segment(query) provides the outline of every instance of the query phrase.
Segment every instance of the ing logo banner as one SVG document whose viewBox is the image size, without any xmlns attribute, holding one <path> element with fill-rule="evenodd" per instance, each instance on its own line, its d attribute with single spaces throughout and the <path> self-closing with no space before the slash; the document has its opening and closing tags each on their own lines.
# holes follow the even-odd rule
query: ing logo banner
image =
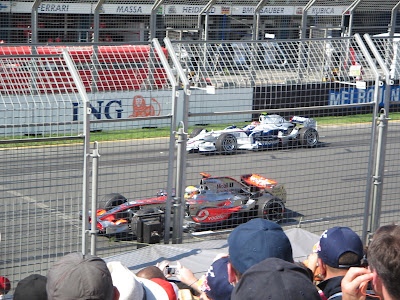
<svg viewBox="0 0 400 300">
<path fill-rule="evenodd" d="M 159 116 L 161 112 L 161 106 L 159 102 L 154 98 L 151 98 L 148 102 L 143 96 L 139 95 L 136 95 L 133 100 L 132 109 L 133 113 L 129 116 L 131 118 L 138 117 Z"/>
</svg>

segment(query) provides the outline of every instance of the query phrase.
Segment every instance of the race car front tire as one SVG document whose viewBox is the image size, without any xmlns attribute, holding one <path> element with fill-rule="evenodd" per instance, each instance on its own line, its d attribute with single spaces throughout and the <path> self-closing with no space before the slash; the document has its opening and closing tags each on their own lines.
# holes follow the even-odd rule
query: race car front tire
<svg viewBox="0 0 400 300">
<path fill-rule="evenodd" d="M 319 139 L 319 135 L 316 129 L 312 128 L 302 128 L 299 130 L 299 134 L 298 138 L 299 142 L 302 146 L 309 147 L 315 147 L 318 143 Z"/>
<path fill-rule="evenodd" d="M 259 205 L 258 210 L 258 216 L 272 221 L 278 221 L 282 219 L 284 210 L 284 205 L 281 200 L 277 198 L 272 198 L 274 199 L 271 199 L 265 203 L 265 202 Z"/>
<path fill-rule="evenodd" d="M 236 152 L 237 148 L 237 140 L 235 136 L 231 134 L 227 133 L 222 133 L 217 139 L 215 143 L 215 148 L 216 146 L 217 151 L 223 154 L 230 154 Z"/>
<path fill-rule="evenodd" d="M 107 211 L 111 209 L 124 203 L 128 202 L 127 198 L 122 195 L 118 193 L 109 193 L 111 194 L 106 194 L 100 202 L 99 201 L 98 207 Z"/>
</svg>

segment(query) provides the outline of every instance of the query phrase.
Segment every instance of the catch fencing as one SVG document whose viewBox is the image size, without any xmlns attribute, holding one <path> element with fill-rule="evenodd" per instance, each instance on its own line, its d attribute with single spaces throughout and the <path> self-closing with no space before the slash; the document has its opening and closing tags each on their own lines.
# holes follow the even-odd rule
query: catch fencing
<svg viewBox="0 0 400 300">
<path fill-rule="evenodd" d="M 172 121 L 176 123 L 173 110 L 176 99 L 176 82 L 168 67 L 165 49 L 155 42 L 154 46 L 147 44 L 105 46 L 97 45 L 85 45 L 66 47 L 8 45 L 0 48 L 1 150 L 2 188 L 1 219 L 1 251 L 2 273 L 12 281 L 12 285 L 32 273 L 45 273 L 49 266 L 60 257 L 69 252 L 78 251 L 103 254 L 129 249 L 133 246 L 109 242 L 106 238 L 96 240 L 96 227 L 90 228 L 88 220 L 91 211 L 96 213 L 97 207 L 90 205 L 98 196 L 100 205 L 105 194 L 118 192 L 130 198 L 148 196 L 150 191 L 155 194 L 160 186 L 166 189 L 171 186 L 174 140 L 170 138 Z M 100 159 L 101 165 L 99 172 L 93 169 Z"/>
<path fill-rule="evenodd" d="M 137 240 L 132 227 L 122 234 L 98 235 L 95 226 L 87 221 L 97 219 L 92 213 L 106 205 L 107 200 L 126 200 L 153 199 L 166 195 L 165 228 L 172 228 L 171 234 L 161 236 L 160 242 L 171 243 L 191 242 L 193 237 L 208 239 L 203 230 L 184 230 L 185 186 L 198 186 L 203 176 L 226 176 L 239 180 L 242 175 L 257 174 L 277 182 L 286 192 L 283 215 L 279 222 L 284 228 L 301 227 L 317 234 L 331 226 L 350 226 L 366 240 L 378 225 L 398 220 L 399 212 L 394 189 L 398 180 L 396 122 L 388 121 L 389 112 L 396 111 L 399 98 L 397 91 L 397 39 L 383 37 L 372 39 L 356 35 L 349 38 L 252 41 L 175 41 L 154 39 L 151 44 L 109 45 L 85 45 L 65 47 L 7 45 L 0 48 L 1 141 L 2 197 L 0 220 L 2 224 L 0 250 L 4 274 L 14 283 L 32 273 L 44 273 L 52 263 L 67 252 L 77 251 L 90 252 L 104 257 L 128 251 L 144 245 Z M 263 114 L 298 120 L 315 119 L 319 138 L 315 145 L 302 145 L 303 139 L 294 138 L 290 143 L 273 145 L 263 137 L 244 143 L 244 147 L 231 152 L 217 148 L 210 152 L 186 151 L 186 140 L 201 128 L 211 132 L 235 125 L 238 130 L 258 120 Z M 228 232 L 237 224 L 264 213 L 265 209 L 256 206 L 245 214 L 221 224 L 215 219 L 210 229 L 220 237 Z M 391 86 L 392 103 L 388 104 L 388 86 Z M 254 149 L 255 142 L 265 143 L 262 149 Z M 231 203 L 224 202 L 220 207 L 228 207 Z M 386 139 L 384 127 L 390 128 Z M 383 58 L 384 64 L 377 57 Z"/>
<path fill-rule="evenodd" d="M 197 183 L 200 171 L 217 176 L 229 176 L 239 179 L 241 175 L 256 173 L 283 184 L 287 193 L 285 208 L 280 224 L 284 226 L 298 226 L 319 234 L 325 228 L 333 226 L 349 226 L 367 238 L 367 232 L 363 232 L 363 224 L 369 224 L 370 213 L 364 214 L 365 201 L 370 198 L 371 175 L 375 161 L 374 145 L 377 133 L 375 125 L 381 98 L 380 75 L 359 35 L 351 38 L 339 39 L 286 40 L 261 42 L 229 42 L 219 41 L 214 43 L 174 42 L 175 49 L 196 90 L 190 97 L 188 119 L 188 125 L 212 130 L 219 124 L 243 126 L 258 120 L 261 113 L 280 115 L 288 120 L 294 116 L 315 118 L 320 141 L 312 147 L 289 146 L 284 143 L 269 148 L 271 140 L 261 141 L 265 149 L 241 150 L 241 141 L 237 140 L 238 151 L 233 155 L 221 155 L 187 154 L 187 184 Z M 215 87 L 215 94 L 206 94 L 209 85 Z M 358 122 L 361 114 L 363 122 Z M 251 140 L 245 143 L 256 143 Z"/>
</svg>

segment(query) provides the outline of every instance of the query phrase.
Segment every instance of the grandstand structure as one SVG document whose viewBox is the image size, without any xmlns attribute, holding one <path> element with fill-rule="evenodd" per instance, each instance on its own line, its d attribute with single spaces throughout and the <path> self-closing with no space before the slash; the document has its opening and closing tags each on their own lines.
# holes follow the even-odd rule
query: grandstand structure
<svg viewBox="0 0 400 300">
<path fill-rule="evenodd" d="M 267 38 L 288 39 L 350 36 L 354 33 L 365 34 L 395 33 L 398 23 L 397 14 L 400 4 L 398 0 L 245 0 L 191 0 L 187 1 L 173 0 L 52 0 L 48 1 L 38 0 L 11 0 L 9 1 L 0 1 L 0 41 L 7 43 L 117 43 L 144 42 L 156 37 L 161 40 L 166 36 L 173 40 L 258 40 Z"/>
</svg>

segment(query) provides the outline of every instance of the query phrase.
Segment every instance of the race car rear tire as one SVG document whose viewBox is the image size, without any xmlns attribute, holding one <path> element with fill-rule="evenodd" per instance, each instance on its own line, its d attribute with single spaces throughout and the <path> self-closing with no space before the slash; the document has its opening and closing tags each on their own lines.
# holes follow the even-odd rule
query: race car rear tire
<svg viewBox="0 0 400 300">
<path fill-rule="evenodd" d="M 272 198 L 274 199 L 271 199 L 267 202 L 260 205 L 258 209 L 258 216 L 272 221 L 278 221 L 282 219 L 284 210 L 284 205 L 281 200 L 277 198 Z"/>
<path fill-rule="evenodd" d="M 227 133 L 222 133 L 217 139 L 215 143 L 215 148 L 216 146 L 217 151 L 223 154 L 230 154 L 236 152 L 237 148 L 237 140 L 235 136 L 231 134 Z"/>
<path fill-rule="evenodd" d="M 196 137 L 204 128 L 202 127 L 195 127 L 190 134 L 189 137 L 190 138 Z"/>
<path fill-rule="evenodd" d="M 312 128 L 301 128 L 299 131 L 299 136 L 298 138 L 300 145 L 307 147 L 315 147 L 318 143 L 319 139 L 319 135 L 316 129 Z"/>
<path fill-rule="evenodd" d="M 124 203 L 128 202 L 127 198 L 122 195 L 118 193 L 109 193 L 111 194 L 106 194 L 103 198 L 99 203 L 99 208 L 107 210 L 107 211 L 111 209 Z"/>
</svg>

